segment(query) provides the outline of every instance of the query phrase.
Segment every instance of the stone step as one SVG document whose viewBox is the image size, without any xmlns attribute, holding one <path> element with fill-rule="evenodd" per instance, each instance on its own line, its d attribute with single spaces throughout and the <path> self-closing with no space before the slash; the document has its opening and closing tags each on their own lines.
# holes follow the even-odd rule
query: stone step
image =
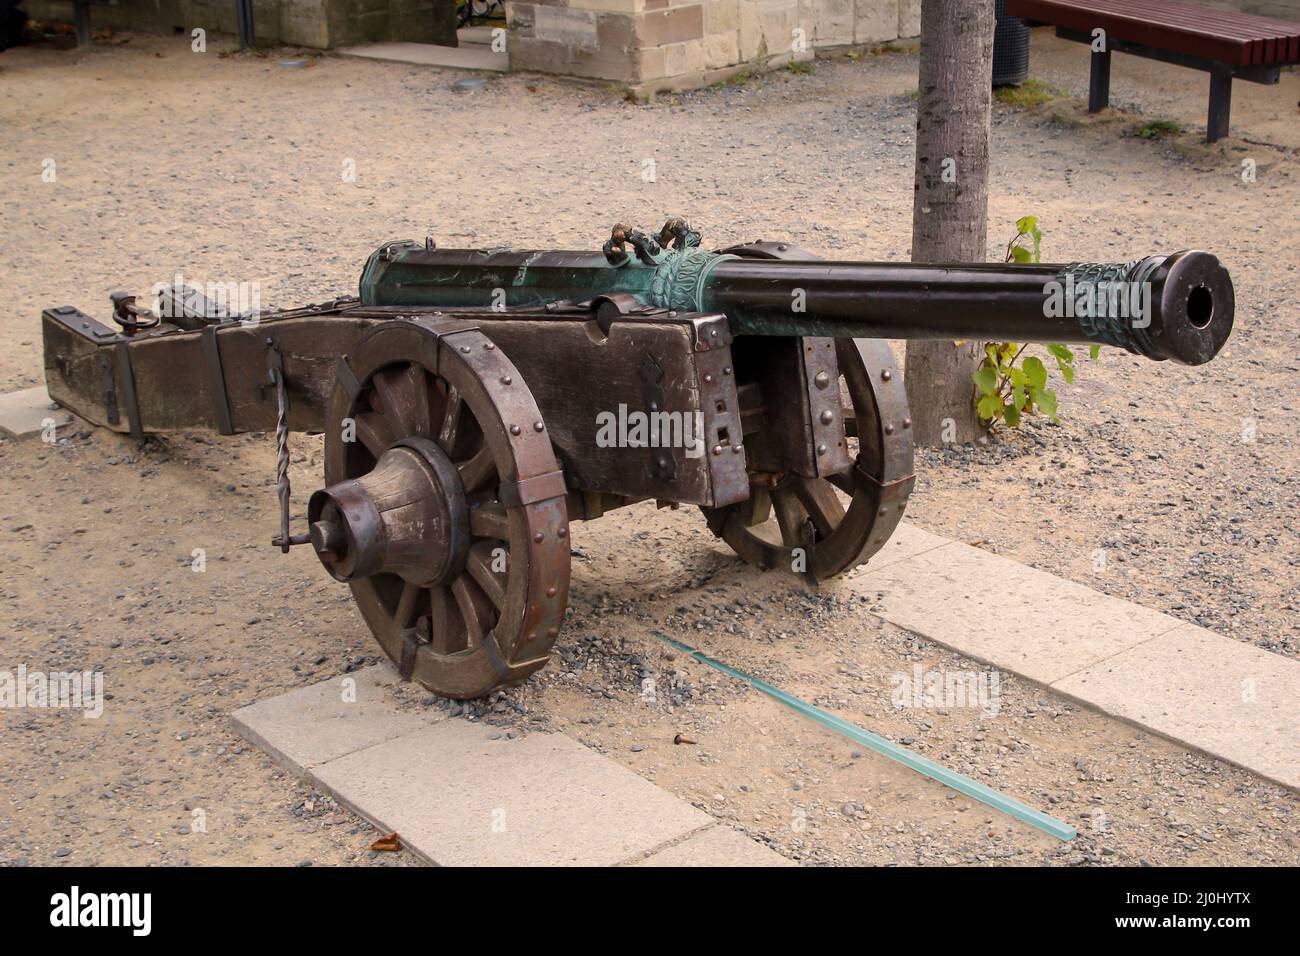
<svg viewBox="0 0 1300 956">
<path fill-rule="evenodd" d="M 336 51 L 341 55 L 369 59 L 403 63 L 415 65 L 498 72 L 507 72 L 509 68 L 508 54 L 494 52 L 486 46 L 448 47 L 429 44 L 405 42 L 389 42 L 342 48 Z"/>
</svg>

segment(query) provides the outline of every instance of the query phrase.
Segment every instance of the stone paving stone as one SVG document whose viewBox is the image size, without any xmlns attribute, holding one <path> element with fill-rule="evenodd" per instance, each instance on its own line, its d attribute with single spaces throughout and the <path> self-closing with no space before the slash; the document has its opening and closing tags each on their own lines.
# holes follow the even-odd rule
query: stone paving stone
<svg viewBox="0 0 1300 956">
<path fill-rule="evenodd" d="M 389 42 L 337 49 L 337 53 L 341 55 L 427 66 L 433 66 L 459 69 L 505 72 L 509 69 L 508 53 L 494 53 L 489 46 L 475 44 L 459 47 L 451 47 L 409 42 Z"/>
<path fill-rule="evenodd" d="M 40 434 L 44 420 L 51 419 L 61 428 L 72 422 L 72 414 L 61 408 L 55 408 L 44 386 L 30 388 L 0 395 L 0 433 L 11 438 L 18 439 Z"/>
<path fill-rule="evenodd" d="M 428 726 L 431 722 L 446 718 L 445 712 L 435 708 L 424 714 L 401 713 L 385 700 L 385 688 L 398 681 L 396 671 L 386 663 L 363 668 L 321 683 L 296 689 L 239 709 L 230 716 L 236 732 L 271 755 L 286 768 L 299 774 L 322 763 Z M 345 681 L 354 681 L 355 696 L 351 702 L 344 700 Z"/>
<path fill-rule="evenodd" d="M 1177 628 L 1054 683 L 1054 689 L 1211 755 L 1252 770 L 1286 786 L 1300 789 L 1300 663 L 1184 622 Z"/>
<path fill-rule="evenodd" d="M 851 581 L 855 590 L 873 598 L 872 614 L 980 660 L 1047 684 L 1175 628 L 1180 622 L 1165 615 L 964 544 L 953 542 L 878 568 L 870 564 Z"/>
<path fill-rule="evenodd" d="M 310 776 L 343 803 L 385 832 L 396 831 L 404 845 L 426 861 L 440 865 L 509 866 L 611 865 L 633 860 L 655 848 L 715 823 L 712 817 L 610 760 L 561 734 L 534 733 L 508 740 L 494 727 L 454 718 L 315 767 Z"/>
<path fill-rule="evenodd" d="M 654 867 L 693 867 L 716 866 L 739 867 L 790 867 L 798 864 L 743 834 L 724 825 L 718 825 L 692 835 L 686 839 L 651 855 L 635 865 Z"/>
</svg>

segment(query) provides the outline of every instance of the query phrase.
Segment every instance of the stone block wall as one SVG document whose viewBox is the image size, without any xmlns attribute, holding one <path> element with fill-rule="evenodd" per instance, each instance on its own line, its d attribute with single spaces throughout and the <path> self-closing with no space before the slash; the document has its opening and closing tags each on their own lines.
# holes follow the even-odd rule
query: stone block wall
<svg viewBox="0 0 1300 956">
<path fill-rule="evenodd" d="M 455 43 L 454 16 L 448 6 L 450 0 L 254 0 L 254 27 L 258 44 L 277 43 L 323 49 L 369 42 L 399 41 Z M 169 34 L 177 29 L 187 33 L 198 26 L 212 33 L 237 35 L 236 4 L 230 0 L 92 0 L 90 10 L 92 29 L 108 28 Z M 72 0 L 22 0 L 20 5 L 31 18 L 73 20 Z"/>
<path fill-rule="evenodd" d="M 838 46 L 882 43 L 919 34 L 920 0 L 626 0 L 514 0 L 508 4 L 510 68 L 603 79 L 626 85 L 642 95 L 665 89 L 687 89 L 705 85 L 747 69 L 765 69 L 814 58 L 815 50 Z"/>
</svg>

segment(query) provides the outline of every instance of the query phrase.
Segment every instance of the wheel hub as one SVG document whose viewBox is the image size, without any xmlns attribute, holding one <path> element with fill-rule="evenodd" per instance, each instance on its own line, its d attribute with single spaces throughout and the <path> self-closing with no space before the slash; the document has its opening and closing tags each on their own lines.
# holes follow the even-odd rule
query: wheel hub
<svg viewBox="0 0 1300 956">
<path fill-rule="evenodd" d="M 413 435 L 397 441 L 384 452 L 371 472 L 358 478 L 346 480 L 315 492 L 309 501 L 308 516 L 312 545 L 325 568 L 336 580 L 350 582 L 382 572 L 395 574 L 412 584 L 425 588 L 445 584 L 463 572 L 470 543 L 469 514 L 464 488 L 455 466 L 433 440 Z"/>
</svg>

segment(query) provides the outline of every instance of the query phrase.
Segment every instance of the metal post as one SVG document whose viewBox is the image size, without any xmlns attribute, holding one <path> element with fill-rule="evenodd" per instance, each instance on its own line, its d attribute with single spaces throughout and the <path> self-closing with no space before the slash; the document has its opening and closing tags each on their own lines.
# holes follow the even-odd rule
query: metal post
<svg viewBox="0 0 1300 956">
<path fill-rule="evenodd" d="M 74 26 L 77 44 L 77 48 L 85 48 L 91 46 L 91 30 L 89 0 L 74 0 Z"/>
<path fill-rule="evenodd" d="M 1232 76 L 1230 72 L 1216 69 L 1211 71 L 1206 143 L 1212 143 L 1228 134 L 1232 84 Z"/>
<path fill-rule="evenodd" d="M 253 0 L 236 0 L 240 49 L 244 50 L 252 48 L 255 42 Z"/>
<path fill-rule="evenodd" d="M 1091 55 L 1091 70 L 1089 92 L 1089 113 L 1095 113 L 1109 106 L 1111 52 L 1108 48 L 1102 51 L 1093 51 Z"/>
</svg>

